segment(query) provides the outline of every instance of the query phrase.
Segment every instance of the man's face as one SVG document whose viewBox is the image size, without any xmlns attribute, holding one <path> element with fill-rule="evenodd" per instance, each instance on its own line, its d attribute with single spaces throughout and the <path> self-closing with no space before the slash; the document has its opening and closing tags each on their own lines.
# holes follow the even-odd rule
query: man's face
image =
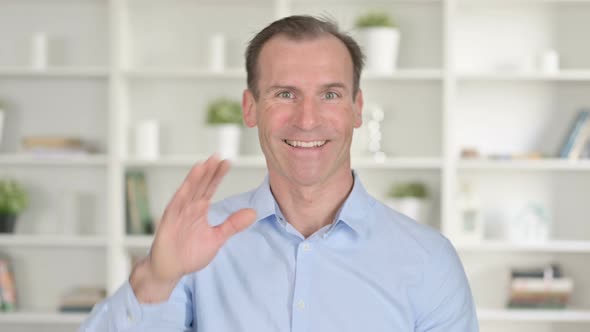
<svg viewBox="0 0 590 332">
<path fill-rule="evenodd" d="M 307 186 L 323 183 L 332 176 L 350 172 L 350 148 L 353 130 L 361 125 L 362 93 L 358 92 L 356 98 L 353 98 L 353 66 L 351 56 L 343 43 L 332 35 L 295 41 L 279 35 L 266 42 L 260 53 L 258 61 L 258 81 L 259 97 L 257 102 L 249 90 L 244 91 L 243 105 L 245 122 L 250 127 L 258 126 L 260 143 L 268 164 L 269 172 L 277 174 L 297 184 Z"/>
</svg>

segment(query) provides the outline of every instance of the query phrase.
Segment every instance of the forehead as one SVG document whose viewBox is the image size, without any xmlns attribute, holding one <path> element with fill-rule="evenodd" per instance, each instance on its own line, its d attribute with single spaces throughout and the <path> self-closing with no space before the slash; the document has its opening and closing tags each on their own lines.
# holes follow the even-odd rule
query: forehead
<svg viewBox="0 0 590 332">
<path fill-rule="evenodd" d="M 347 84 L 352 84 L 353 66 L 351 55 L 342 41 L 330 34 L 325 34 L 320 36 L 294 40 L 284 35 L 278 35 L 273 37 L 266 42 L 260 52 L 258 63 L 258 68 L 261 85 L 287 79 L 295 81 L 308 82 L 311 78 L 337 80 Z"/>
</svg>

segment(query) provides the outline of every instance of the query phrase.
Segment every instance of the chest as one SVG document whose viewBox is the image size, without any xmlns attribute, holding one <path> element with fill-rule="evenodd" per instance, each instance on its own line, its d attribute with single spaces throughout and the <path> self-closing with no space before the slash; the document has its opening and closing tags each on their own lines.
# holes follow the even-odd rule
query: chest
<svg viewBox="0 0 590 332">
<path fill-rule="evenodd" d="M 334 248 L 318 243 L 301 243 L 294 245 L 284 241 L 274 241 L 270 239 L 261 239 L 246 247 L 236 243 L 223 249 L 209 267 L 199 273 L 193 281 L 194 326 L 198 332 L 249 331 L 291 331 L 295 332 L 320 331 L 414 331 L 414 318 L 409 290 L 421 278 L 418 266 L 384 253 L 376 253 L 369 247 Z"/>
</svg>

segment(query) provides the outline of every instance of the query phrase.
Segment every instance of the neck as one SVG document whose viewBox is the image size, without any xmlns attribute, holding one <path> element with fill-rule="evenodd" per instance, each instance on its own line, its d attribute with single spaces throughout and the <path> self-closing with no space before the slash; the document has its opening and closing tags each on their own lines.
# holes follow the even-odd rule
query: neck
<svg viewBox="0 0 590 332">
<path fill-rule="evenodd" d="M 295 183 L 291 180 L 283 176 L 269 171 L 269 181 L 272 192 L 283 214 L 289 223 L 306 238 L 323 227 L 332 223 L 338 211 L 348 196 L 353 186 L 354 181 L 351 169 L 348 168 L 319 183 L 311 185 L 303 185 Z"/>
</svg>

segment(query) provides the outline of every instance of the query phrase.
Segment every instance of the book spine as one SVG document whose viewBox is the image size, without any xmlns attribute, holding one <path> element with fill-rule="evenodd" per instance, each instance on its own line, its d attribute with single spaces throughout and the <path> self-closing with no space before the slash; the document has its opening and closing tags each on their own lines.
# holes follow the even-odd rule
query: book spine
<svg viewBox="0 0 590 332">
<path fill-rule="evenodd" d="M 560 152 L 560 158 L 568 158 L 574 143 L 578 135 L 589 115 L 589 112 L 584 110 L 579 112 L 575 120 L 562 148 Z"/>
<path fill-rule="evenodd" d="M 140 217 L 137 200 L 137 183 L 136 178 L 134 173 L 127 173 L 126 177 L 127 201 L 127 218 L 128 216 L 127 224 L 128 228 L 127 229 L 128 234 L 142 234 L 141 228 L 142 229 Z"/>
</svg>

